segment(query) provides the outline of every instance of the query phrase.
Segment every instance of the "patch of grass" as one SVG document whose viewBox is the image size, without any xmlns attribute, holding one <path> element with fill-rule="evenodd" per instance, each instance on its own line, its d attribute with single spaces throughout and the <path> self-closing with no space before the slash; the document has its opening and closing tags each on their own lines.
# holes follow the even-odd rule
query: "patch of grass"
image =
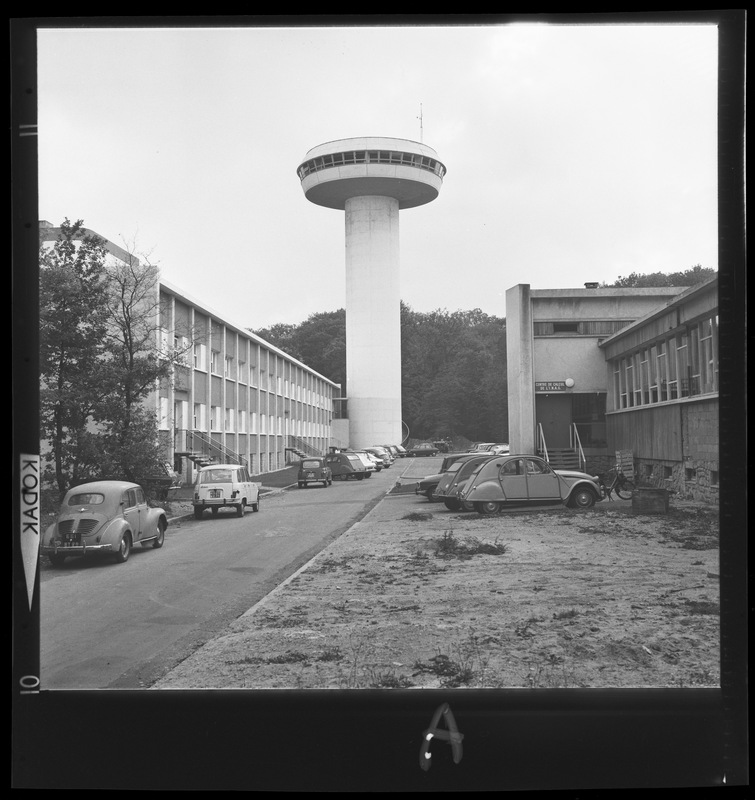
<svg viewBox="0 0 755 800">
<path fill-rule="evenodd" d="M 507 546 L 496 541 L 493 543 L 483 542 L 475 537 L 466 537 L 462 539 L 457 538 L 452 531 L 446 530 L 441 538 L 435 542 L 433 546 L 436 556 L 443 558 L 456 558 L 465 559 L 479 554 L 502 555 L 507 551 Z"/>
<path fill-rule="evenodd" d="M 425 521 L 431 520 L 433 516 L 431 513 L 421 512 L 411 512 L 411 513 L 404 515 L 401 519 L 420 522 Z"/>
<path fill-rule="evenodd" d="M 577 617 L 579 612 L 575 609 L 570 609 L 570 610 L 559 612 L 553 613 L 553 619 L 558 620 L 571 619 Z"/>
<path fill-rule="evenodd" d="M 437 650 L 436 655 L 425 661 L 415 661 L 413 667 L 415 675 L 422 673 L 428 673 L 436 675 L 440 680 L 440 685 L 444 688 L 456 688 L 474 683 L 484 686 L 486 669 L 488 668 L 489 656 L 483 648 L 483 642 L 474 630 L 470 630 L 467 638 L 460 642 L 454 643 L 450 648 L 452 655 Z M 489 644 L 494 641 L 491 637 L 485 637 L 485 644 Z"/>
<path fill-rule="evenodd" d="M 720 604 L 710 601 L 685 600 L 685 603 L 688 613 L 694 615 L 720 615 Z"/>
<path fill-rule="evenodd" d="M 382 672 L 370 671 L 370 676 L 368 679 L 368 688 L 384 688 L 392 689 L 401 688 L 409 688 L 415 685 L 409 678 L 402 674 L 398 675 L 394 671 Z"/>
<path fill-rule="evenodd" d="M 464 685 L 468 685 L 474 677 L 474 673 L 470 666 L 458 662 L 452 659 L 447 654 L 439 653 L 426 662 L 416 661 L 413 667 L 416 671 L 415 674 L 429 673 L 439 676 L 442 688 L 455 688 Z"/>
</svg>

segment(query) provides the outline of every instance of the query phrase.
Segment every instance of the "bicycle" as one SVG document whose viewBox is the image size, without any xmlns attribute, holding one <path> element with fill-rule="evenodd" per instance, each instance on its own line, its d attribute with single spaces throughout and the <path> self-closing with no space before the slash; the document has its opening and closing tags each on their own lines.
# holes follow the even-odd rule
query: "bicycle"
<svg viewBox="0 0 755 800">
<path fill-rule="evenodd" d="M 621 469 L 619 464 L 616 464 L 613 469 L 599 476 L 599 482 L 606 498 L 612 500 L 611 496 L 614 491 L 620 499 L 628 500 L 632 498 L 635 487 L 634 481 L 626 477 Z"/>
</svg>

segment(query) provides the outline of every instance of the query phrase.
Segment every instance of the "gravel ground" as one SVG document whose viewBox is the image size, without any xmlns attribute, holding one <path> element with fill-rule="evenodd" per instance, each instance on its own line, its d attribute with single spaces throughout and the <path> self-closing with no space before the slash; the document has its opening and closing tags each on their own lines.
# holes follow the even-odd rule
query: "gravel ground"
<svg viewBox="0 0 755 800">
<path fill-rule="evenodd" d="M 668 514 L 637 514 L 629 501 L 605 501 L 584 512 L 561 507 L 511 510 L 492 517 L 455 512 L 407 493 L 387 496 L 365 517 L 216 638 L 194 653 L 151 688 L 585 688 L 694 687 L 719 685 L 719 621 L 718 508 L 673 499 Z M 172 514 L 182 512 L 181 502 L 173 502 Z M 279 473 L 276 481 L 286 486 L 287 476 Z"/>
</svg>

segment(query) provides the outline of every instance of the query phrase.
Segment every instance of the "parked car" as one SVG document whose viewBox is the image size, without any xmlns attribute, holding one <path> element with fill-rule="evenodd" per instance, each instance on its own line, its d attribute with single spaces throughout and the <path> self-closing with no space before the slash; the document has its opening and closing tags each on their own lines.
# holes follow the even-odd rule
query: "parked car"
<svg viewBox="0 0 755 800">
<path fill-rule="evenodd" d="M 393 463 L 395 459 L 391 452 L 386 447 L 379 445 L 374 445 L 366 449 L 366 450 L 382 459 L 384 468 L 390 467 Z"/>
<path fill-rule="evenodd" d="M 510 454 L 510 449 L 509 444 L 505 443 L 499 443 L 490 446 L 485 451 L 489 453 L 495 455 L 499 455 Z"/>
<path fill-rule="evenodd" d="M 467 453 L 461 458 L 449 464 L 447 468 L 441 476 L 438 484 L 435 489 L 434 495 L 435 501 L 442 501 L 448 510 L 457 511 L 471 511 L 475 509 L 471 502 L 462 502 L 459 498 L 459 494 L 470 477 L 479 466 L 494 457 L 484 452 L 478 453 Z"/>
<path fill-rule="evenodd" d="M 315 457 L 306 457 L 300 462 L 297 479 L 298 484 L 298 488 L 305 488 L 311 483 L 322 483 L 326 488 L 332 484 L 332 472 L 325 458 Z"/>
<path fill-rule="evenodd" d="M 400 453 L 397 446 L 393 445 L 386 444 L 379 446 L 385 449 L 394 460 L 400 457 Z"/>
<path fill-rule="evenodd" d="M 579 471 L 554 469 L 544 459 L 531 455 L 493 456 L 481 463 L 457 495 L 460 501 L 473 503 L 475 510 L 482 514 L 498 513 L 506 503 L 521 503 L 538 504 L 559 503 L 578 508 L 588 508 L 603 498 L 598 477 Z"/>
<path fill-rule="evenodd" d="M 407 456 L 407 450 L 401 445 L 394 445 L 392 446 L 396 451 L 396 457 L 403 458 Z"/>
<path fill-rule="evenodd" d="M 369 454 L 365 451 L 348 451 L 356 454 L 360 459 L 364 465 L 367 471 L 366 477 L 369 478 L 377 469 L 375 463 L 372 459 L 371 454 Z"/>
<path fill-rule="evenodd" d="M 486 451 L 487 449 L 495 444 L 494 442 L 476 442 L 470 448 L 467 452 L 473 453 L 477 453 L 482 451 Z"/>
<path fill-rule="evenodd" d="M 413 447 L 408 450 L 408 455 L 414 457 L 421 457 L 434 456 L 438 454 L 438 450 L 436 446 L 429 442 L 423 442 Z"/>
<path fill-rule="evenodd" d="M 374 466 L 376 472 L 380 472 L 384 467 L 384 460 L 376 454 L 369 451 L 370 450 L 364 450 L 366 451 L 361 451 L 371 462 Z"/>
<path fill-rule="evenodd" d="M 55 522 L 47 528 L 42 538 L 40 552 L 46 556 L 53 566 L 61 566 L 67 557 L 99 554 L 112 555 L 117 563 L 124 563 L 128 558 L 132 547 L 137 544 L 159 548 L 163 546 L 168 523 L 164 509 L 148 506 L 144 489 L 140 485 L 124 481 L 99 481 L 80 485 L 69 490 L 64 497 Z"/>
<path fill-rule="evenodd" d="M 356 453 L 347 451 L 340 451 L 331 453 L 326 456 L 326 461 L 332 472 L 332 476 L 334 480 L 351 480 L 349 479 L 363 480 L 367 474 L 367 469 L 362 461 Z"/>
<path fill-rule="evenodd" d="M 424 495 L 430 502 L 434 502 L 438 499 L 435 494 L 441 480 L 454 463 L 468 460 L 474 457 L 474 454 L 454 454 L 444 457 L 439 472 L 426 476 L 418 481 L 415 487 L 415 494 L 420 495 Z"/>
<path fill-rule="evenodd" d="M 237 516 L 242 517 L 248 504 L 255 512 L 259 511 L 260 493 L 260 485 L 252 481 L 248 470 L 245 466 L 234 464 L 215 464 L 201 468 L 195 481 L 193 501 L 195 519 L 201 519 L 204 510 L 210 508 L 214 517 L 221 507 L 234 507 Z"/>
</svg>

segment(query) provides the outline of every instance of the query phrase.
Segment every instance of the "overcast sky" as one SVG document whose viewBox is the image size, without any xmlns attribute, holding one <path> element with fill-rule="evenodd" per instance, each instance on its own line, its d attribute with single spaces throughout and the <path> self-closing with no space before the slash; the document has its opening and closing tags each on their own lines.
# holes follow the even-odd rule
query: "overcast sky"
<svg viewBox="0 0 755 800">
<path fill-rule="evenodd" d="M 537 289 L 581 287 L 587 281 L 611 282 L 632 272 L 681 271 L 698 264 L 717 269 L 717 32 L 714 25 L 515 25 L 472 26 L 102 29 L 42 29 L 38 33 L 39 217 L 57 225 L 66 217 L 158 264 L 165 279 L 230 321 L 247 329 L 302 322 L 311 314 L 345 307 L 344 214 L 306 201 L 296 173 L 308 150 L 323 142 L 355 136 L 388 136 L 422 141 L 434 149 L 448 170 L 439 197 L 428 205 L 400 212 L 402 300 L 417 311 L 478 309 L 505 317 L 505 290 L 520 282 Z"/>
</svg>

